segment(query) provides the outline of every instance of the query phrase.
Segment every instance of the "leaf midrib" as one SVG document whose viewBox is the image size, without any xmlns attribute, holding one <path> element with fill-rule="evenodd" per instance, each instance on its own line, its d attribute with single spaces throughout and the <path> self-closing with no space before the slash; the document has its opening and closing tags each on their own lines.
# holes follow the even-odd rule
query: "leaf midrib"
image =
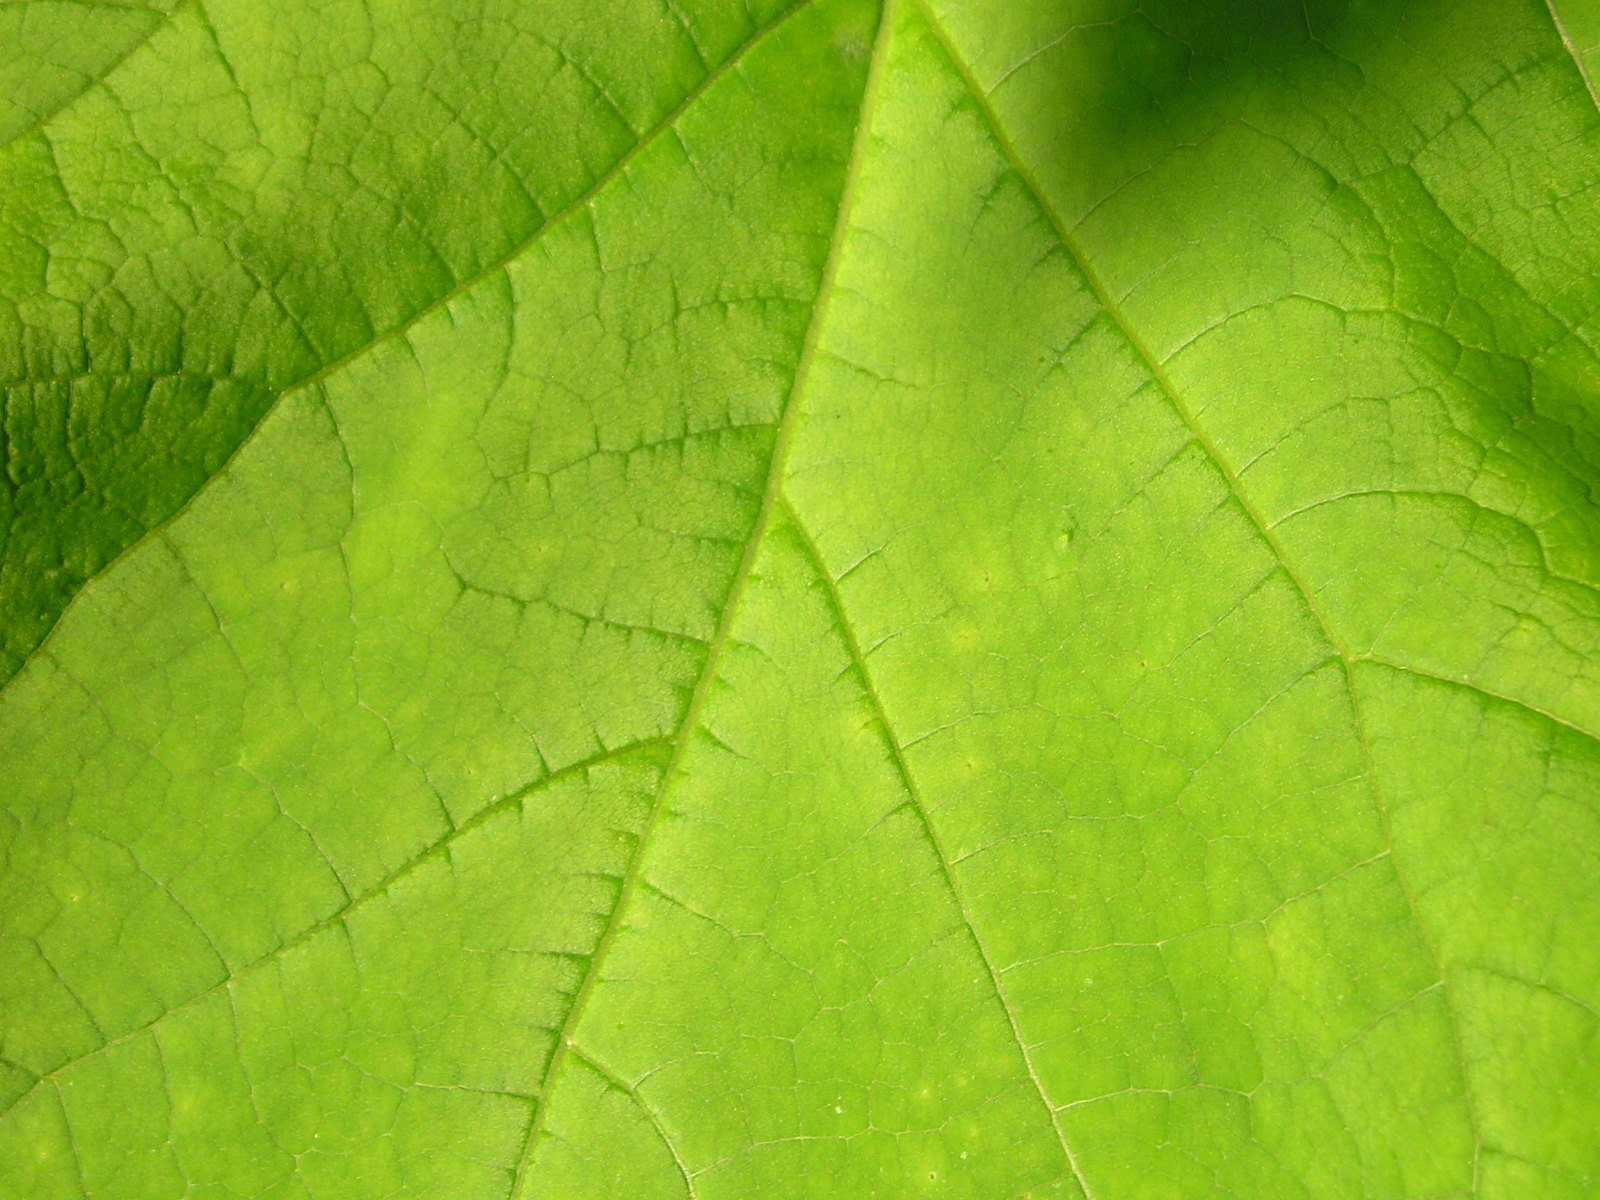
<svg viewBox="0 0 1600 1200">
<path fill-rule="evenodd" d="M 692 740 L 708 693 L 716 678 L 716 664 L 727 641 L 751 572 L 775 508 L 783 505 L 784 466 L 808 379 L 809 367 L 825 317 L 861 156 L 859 144 L 871 110 L 896 0 L 886 0 L 873 53 L 873 62 L 857 123 L 857 146 L 852 150 L 832 241 L 788 401 L 778 425 L 760 510 L 723 605 L 718 625 L 684 718 L 671 744 L 672 754 L 600 941 L 559 1032 L 557 1044 L 539 1095 L 517 1175 L 518 1186 L 536 1152 L 548 1099 L 564 1055 L 569 1052 L 569 1035 L 575 1031 L 599 970 L 621 926 L 620 916 L 638 883 L 648 838 L 666 808 L 665 800 L 681 773 L 681 762 Z M 1515 698 L 1488 691 L 1470 683 L 1366 655 L 1353 655 L 1238 479 L 1181 396 L 1160 361 L 1132 328 L 1119 306 L 1112 300 L 1058 214 L 1022 161 L 971 71 L 924 0 L 914 0 L 990 127 L 992 134 L 1013 170 L 1017 171 L 1103 310 L 1138 354 L 1191 435 L 1225 480 L 1234 498 L 1299 594 L 1341 662 L 1367 774 L 1384 826 L 1387 845 L 1414 919 L 1437 964 L 1458 1054 L 1461 1052 L 1454 1007 L 1450 1000 L 1449 973 L 1423 921 L 1393 847 L 1388 817 L 1366 735 L 1360 694 L 1354 677 L 1354 663 L 1365 660 L 1468 689 L 1527 710 L 1592 739 L 1596 735 Z M 678 106 L 643 136 L 582 195 L 547 220 L 516 248 L 391 329 L 296 382 L 288 383 L 227 462 L 189 498 L 182 508 L 142 537 L 94 576 L 105 574 L 186 512 L 254 438 L 284 395 L 317 384 L 496 274 L 536 245 L 544 235 L 591 203 L 629 163 L 682 117 L 682 115 L 717 79 L 735 68 L 748 51 L 812 1 L 798 0 L 772 23 L 759 30 L 695 87 Z M 1009 1019 L 1012 1016 L 923 808 L 832 579 L 797 514 L 791 515 L 797 531 L 828 590 L 854 663 L 880 723 L 900 774 L 929 835 L 968 929 L 977 942 Z M 230 985 L 237 977 L 346 918 L 350 910 L 394 884 L 395 880 L 526 791 L 499 801 L 335 914 L 193 998 L 173 1007 L 148 1024 L 40 1076 L 25 1095 L 75 1064 L 145 1031 L 166 1018 Z M 1550 12 L 1594 99 L 1594 88 L 1552 5 Z M 1477 1193 L 1477 1151 L 1482 1146 L 1475 1114 L 1471 1117 L 1475 1144 L 1473 1193 Z M 595 759 L 574 766 L 538 781 L 538 787 L 579 769 L 595 765 Z M 1035 1083 L 1060 1134 L 1057 1112 L 1035 1074 Z M 29 658 L 41 652 L 63 622 L 72 603 Z M 669 744 L 663 739 L 642 743 L 601 757 L 611 758 L 649 744 Z M 1464 1062 L 1462 1071 L 1466 1102 L 1471 1110 L 1471 1089 Z M 1027 1058 L 1027 1050 L 1013 1018 L 1013 1033 Z M 582 1061 L 590 1061 L 575 1045 L 569 1053 Z M 1062 1144 L 1070 1163 L 1073 1158 L 1062 1134 Z M 0 1118 L 21 1102 L 21 1098 L 0 1113 Z M 1087 1194 L 1087 1185 L 1072 1165 Z M 175 13 L 189 0 L 181 0 Z M 606 1075 L 596 1063 L 590 1066 Z"/>
<path fill-rule="evenodd" d="M 895 0 L 886 0 L 882 6 L 827 254 L 769 460 L 760 504 L 737 569 L 725 595 L 713 637 L 674 742 L 672 754 L 627 865 L 607 922 L 561 1025 L 518 1161 L 508 1196 L 514 1200 L 537 1154 L 555 1086 L 568 1055 L 575 1052 L 572 1041 L 607 957 L 623 926 L 622 917 L 641 882 L 647 849 L 681 772 L 684 758 L 700 725 L 701 714 L 716 679 L 720 658 L 731 637 L 747 586 L 775 512 L 781 504 L 785 467 L 831 299 L 858 186 L 863 153 L 884 62 Z M 691 1178 L 675 1149 L 668 1145 L 687 1179 Z"/>
</svg>

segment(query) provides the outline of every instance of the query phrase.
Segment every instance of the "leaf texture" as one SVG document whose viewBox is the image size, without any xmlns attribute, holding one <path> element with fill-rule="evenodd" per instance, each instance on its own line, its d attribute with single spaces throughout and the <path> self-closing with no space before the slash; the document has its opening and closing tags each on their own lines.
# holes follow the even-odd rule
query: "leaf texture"
<svg viewBox="0 0 1600 1200">
<path fill-rule="evenodd" d="M 1600 285 L 1600 8 L 1590 0 L 1022 0 L 691 0 L 108 4 L 1 2 L 0 363 L 7 483 L 0 503 L 0 1198 L 710 1200 L 738 1197 L 1581 1199 L 1600 1181 Z"/>
</svg>

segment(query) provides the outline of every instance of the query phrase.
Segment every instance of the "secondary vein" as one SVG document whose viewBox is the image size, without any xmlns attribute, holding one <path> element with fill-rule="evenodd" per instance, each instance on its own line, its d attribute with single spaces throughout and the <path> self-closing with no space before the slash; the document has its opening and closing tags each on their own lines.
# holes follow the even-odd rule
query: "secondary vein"
<svg viewBox="0 0 1600 1200">
<path fill-rule="evenodd" d="M 1600 94 L 1583 56 L 1573 40 L 1557 7 L 1558 0 L 1546 0 L 1546 5 L 1554 25 L 1584 84 L 1592 103 L 1600 112 Z"/>
<path fill-rule="evenodd" d="M 1069 1142 L 1057 1108 L 1053 1105 L 1024 1038 L 1017 1015 L 1002 986 L 999 971 L 977 927 L 943 845 L 888 716 L 846 612 L 835 581 L 805 524 L 792 506 L 785 502 L 786 514 L 824 588 L 855 670 L 872 710 L 909 803 L 933 851 L 943 879 L 983 965 L 1034 1088 L 1047 1113 L 1071 1172 L 1087 1200 L 1096 1200 Z"/>
<path fill-rule="evenodd" d="M 1389 812 L 1371 753 L 1360 694 L 1355 677 L 1355 657 L 1263 516 L 1243 488 L 1239 478 L 1187 404 L 1160 359 L 1135 330 L 1098 275 L 1031 170 L 1026 166 L 984 91 L 948 35 L 926 6 L 926 0 L 915 0 L 984 117 L 1010 168 L 1021 178 L 1100 307 L 1139 358 L 1190 435 L 1220 475 L 1235 500 L 1302 599 L 1307 610 L 1341 663 L 1357 742 L 1396 877 L 1420 935 L 1434 961 L 1439 976 L 1474 1143 L 1472 1193 L 1477 1195 L 1482 1139 L 1461 1043 L 1461 1037 L 1446 964 L 1423 918 L 1395 847 Z"/>
<path fill-rule="evenodd" d="M 666 738 L 651 738 L 623 745 L 562 767 L 504 795 L 449 831 L 374 884 L 302 932 L 282 942 L 237 969 L 228 971 L 222 979 L 166 1010 L 143 1025 L 105 1041 L 35 1077 L 26 1090 L 0 1111 L 2 1120 L 43 1084 L 53 1081 L 79 1063 L 147 1033 L 174 1016 L 231 987 L 237 981 L 350 918 L 359 909 L 382 896 L 425 863 L 449 851 L 455 843 L 505 809 L 516 806 L 546 788 L 600 766 L 655 747 L 665 747 Z"/>
<path fill-rule="evenodd" d="M 2 148 L 35 133 L 99 85 L 151 40 L 162 27 L 170 23 L 192 0 L 179 0 L 168 12 L 129 4 L 110 4 L 93 6 L 133 12 L 147 12 L 155 18 L 147 29 L 124 50 L 112 58 L 95 73 L 84 80 L 82 87 L 64 102 L 48 112 L 40 115 L 27 126 L 0 142 Z"/>
<path fill-rule="evenodd" d="M 628 1097 L 645 1116 L 668 1151 L 684 1181 L 688 1194 L 688 1200 L 699 1200 L 693 1175 L 657 1112 L 638 1093 L 635 1087 L 628 1085 L 609 1068 L 577 1047 L 572 1047 L 570 1052 L 572 1057 L 586 1066 L 602 1079 L 612 1089 Z"/>
<path fill-rule="evenodd" d="M 81 584 L 45 634 L 8 679 L 0 683 L 0 694 L 49 646 L 91 584 L 111 571 L 182 518 L 234 465 L 256 439 L 287 396 L 315 386 L 383 344 L 401 336 L 417 324 L 508 267 L 596 200 L 646 149 L 675 126 L 685 113 L 720 79 L 739 68 L 745 57 L 760 43 L 815 1 L 797 0 L 779 16 L 753 34 L 695 86 L 660 122 L 644 134 L 579 196 L 560 209 L 490 265 L 464 279 L 420 309 L 336 359 L 295 380 L 271 390 L 278 392 L 249 433 L 236 445 L 225 460 L 173 513 L 147 530 Z"/>
<path fill-rule="evenodd" d="M 1544 708 L 1468 680 L 1447 675 L 1372 653 L 1357 656 L 1357 661 L 1367 662 L 1396 672 L 1469 692 L 1495 703 L 1514 708 L 1565 730 L 1592 743 L 1600 744 L 1600 736 L 1595 733 Z"/>
</svg>

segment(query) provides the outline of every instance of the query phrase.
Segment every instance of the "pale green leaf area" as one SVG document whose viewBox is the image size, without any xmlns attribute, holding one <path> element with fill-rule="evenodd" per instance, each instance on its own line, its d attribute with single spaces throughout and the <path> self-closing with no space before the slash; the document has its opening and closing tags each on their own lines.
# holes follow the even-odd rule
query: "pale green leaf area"
<svg viewBox="0 0 1600 1200">
<path fill-rule="evenodd" d="M 0 0 L 0 1171 L 0 1200 L 899 1200 L 1582 1200 L 1600 1196 L 1600 1 L 1515 0 Z"/>
</svg>

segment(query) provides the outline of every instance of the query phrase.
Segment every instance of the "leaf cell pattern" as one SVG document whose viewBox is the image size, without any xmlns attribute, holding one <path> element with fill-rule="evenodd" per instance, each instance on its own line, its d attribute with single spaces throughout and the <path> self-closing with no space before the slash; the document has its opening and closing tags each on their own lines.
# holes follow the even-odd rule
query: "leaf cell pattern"
<svg viewBox="0 0 1600 1200">
<path fill-rule="evenodd" d="M 0 364 L 8 483 L 0 507 L 0 1196 L 715 1200 L 780 1196 L 1579 1200 L 1600 1185 L 1600 682 L 1600 103 L 1600 7 L 1584 0 L 1090 2 L 341 0 L 288 4 L 0 2 L 0 251 Z"/>
</svg>

